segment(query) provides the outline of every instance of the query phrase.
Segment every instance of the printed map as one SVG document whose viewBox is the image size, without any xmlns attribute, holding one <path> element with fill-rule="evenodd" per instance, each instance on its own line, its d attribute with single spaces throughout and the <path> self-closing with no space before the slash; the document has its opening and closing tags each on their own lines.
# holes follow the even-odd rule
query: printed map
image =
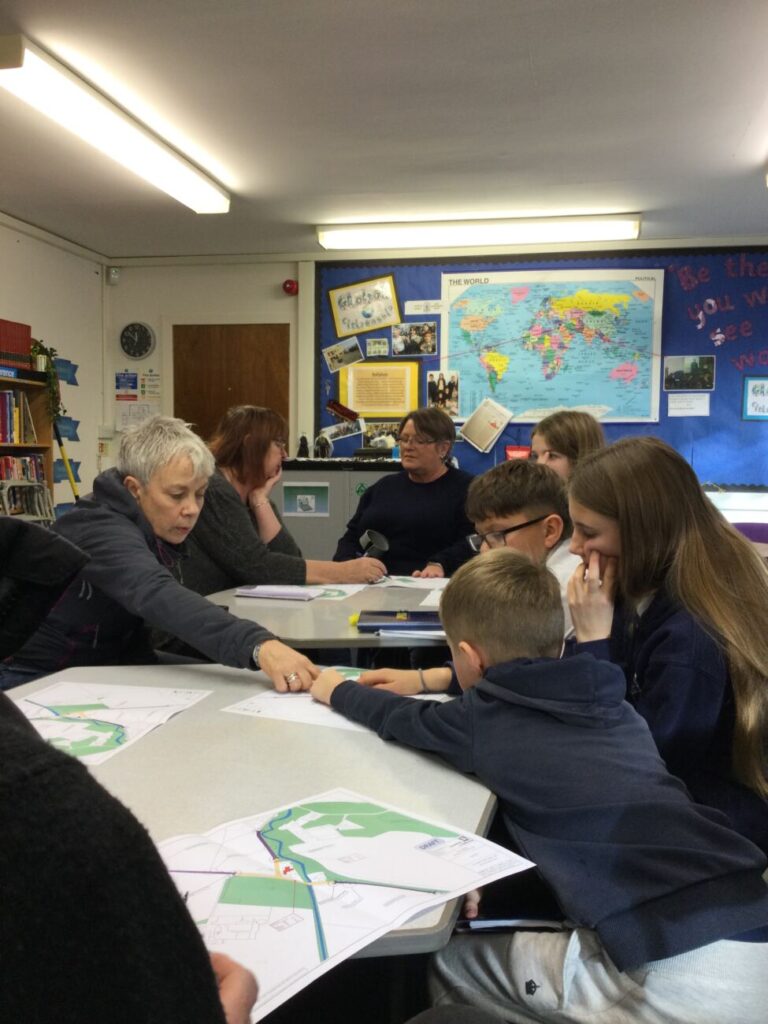
<svg viewBox="0 0 768 1024">
<path fill-rule="evenodd" d="M 180 712 L 185 710 L 208 695 L 210 691 L 155 687 L 84 683 L 68 681 L 54 684 L 17 701 L 17 705 L 44 739 L 56 747 L 90 765 L 101 764 Z"/>
<path fill-rule="evenodd" d="M 642 269 L 636 271 L 606 270 L 498 272 L 442 275 L 443 323 L 442 371 L 459 373 L 459 418 L 466 419 L 485 397 L 491 397 L 512 412 L 514 420 L 534 422 L 560 408 L 580 408 L 608 421 L 658 420 L 663 271 Z"/>
<path fill-rule="evenodd" d="M 387 805 L 376 803 L 345 789 L 336 789 L 284 807 L 223 824 L 203 835 L 180 836 L 159 844 L 161 853 L 209 949 L 224 952 L 253 971 L 259 983 L 259 997 L 251 1020 L 258 1020 L 331 967 L 416 914 L 489 882 L 532 866 L 529 862 L 475 835 L 413 817 Z"/>
</svg>

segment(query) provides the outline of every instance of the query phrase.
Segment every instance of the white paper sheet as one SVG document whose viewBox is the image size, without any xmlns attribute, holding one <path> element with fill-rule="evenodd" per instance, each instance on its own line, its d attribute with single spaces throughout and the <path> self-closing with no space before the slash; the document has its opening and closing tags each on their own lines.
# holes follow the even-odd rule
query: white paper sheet
<svg viewBox="0 0 768 1024">
<path fill-rule="evenodd" d="M 410 813 L 341 788 L 218 826 L 203 835 L 184 835 L 161 843 L 161 854 L 209 948 L 223 952 L 253 971 L 259 982 L 259 996 L 251 1020 L 258 1021 L 326 971 L 413 916 L 488 883 L 531 867 L 528 861 L 480 837 L 447 825 L 416 818 Z"/>
<path fill-rule="evenodd" d="M 97 766 L 143 737 L 152 730 L 209 695 L 210 691 L 175 688 L 86 683 L 68 681 L 54 684 L 16 701 L 17 705 L 44 739 L 87 764 Z"/>
</svg>

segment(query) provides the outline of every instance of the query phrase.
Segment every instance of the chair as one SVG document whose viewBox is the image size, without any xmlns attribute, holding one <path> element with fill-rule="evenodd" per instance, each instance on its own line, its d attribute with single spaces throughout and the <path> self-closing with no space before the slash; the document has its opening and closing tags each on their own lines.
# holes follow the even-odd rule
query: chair
<svg viewBox="0 0 768 1024">
<path fill-rule="evenodd" d="M 733 522 L 732 526 L 752 542 L 757 543 L 768 544 L 768 522 L 748 523 L 739 523 Z"/>
</svg>

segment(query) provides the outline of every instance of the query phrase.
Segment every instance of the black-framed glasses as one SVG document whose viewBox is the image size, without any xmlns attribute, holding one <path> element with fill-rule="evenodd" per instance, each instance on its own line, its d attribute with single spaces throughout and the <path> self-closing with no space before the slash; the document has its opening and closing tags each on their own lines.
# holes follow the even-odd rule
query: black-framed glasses
<svg viewBox="0 0 768 1024">
<path fill-rule="evenodd" d="M 401 435 L 396 438 L 396 440 L 399 446 L 414 444 L 420 446 L 437 443 L 434 439 L 419 435 Z"/>
<path fill-rule="evenodd" d="M 505 545 L 505 539 L 508 534 L 515 532 L 540 522 L 553 513 L 547 513 L 538 517 L 514 526 L 501 530 L 493 531 L 483 534 L 477 533 L 469 535 L 467 539 L 471 548 L 476 552 L 480 552 L 483 543 L 486 542 L 489 548 L 497 548 Z"/>
</svg>

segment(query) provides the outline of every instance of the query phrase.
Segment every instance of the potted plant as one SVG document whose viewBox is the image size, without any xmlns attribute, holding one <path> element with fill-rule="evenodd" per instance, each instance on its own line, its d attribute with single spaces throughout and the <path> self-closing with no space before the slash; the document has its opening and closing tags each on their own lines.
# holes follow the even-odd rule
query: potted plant
<svg viewBox="0 0 768 1024">
<path fill-rule="evenodd" d="M 61 398 L 58 376 L 55 364 L 55 360 L 58 354 L 55 348 L 48 346 L 41 340 L 33 339 L 30 352 L 31 358 L 35 369 L 45 373 L 48 399 L 49 416 L 53 424 L 60 415 L 66 414 Z"/>
</svg>

